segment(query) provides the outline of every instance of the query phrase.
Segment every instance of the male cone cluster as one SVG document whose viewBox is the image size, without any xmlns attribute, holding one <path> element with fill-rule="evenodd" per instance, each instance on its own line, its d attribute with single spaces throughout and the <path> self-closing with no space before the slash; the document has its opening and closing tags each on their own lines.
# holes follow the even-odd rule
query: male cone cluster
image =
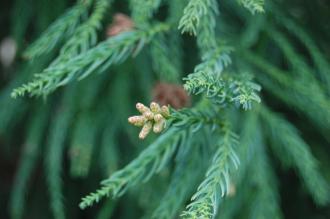
<svg viewBox="0 0 330 219">
<path fill-rule="evenodd" d="M 128 118 L 129 123 L 142 128 L 139 134 L 139 139 L 143 139 L 149 134 L 152 129 L 154 133 L 159 133 L 165 128 L 166 124 L 166 120 L 170 115 L 169 107 L 165 106 L 160 107 L 158 103 L 153 102 L 150 104 L 150 108 L 147 107 L 141 103 L 137 103 L 136 106 L 137 110 L 142 114 L 138 116 L 133 116 Z"/>
</svg>

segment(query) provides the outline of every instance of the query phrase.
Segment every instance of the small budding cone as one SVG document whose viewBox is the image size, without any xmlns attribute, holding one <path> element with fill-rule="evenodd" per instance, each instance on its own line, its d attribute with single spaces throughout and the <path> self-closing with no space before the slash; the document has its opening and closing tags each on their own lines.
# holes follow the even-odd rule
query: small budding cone
<svg viewBox="0 0 330 219">
<path fill-rule="evenodd" d="M 165 119 L 161 119 L 161 120 L 155 123 L 153 127 L 153 132 L 155 133 L 159 133 L 164 129 L 165 125 Z"/>
<path fill-rule="evenodd" d="M 149 121 L 145 123 L 141 131 L 140 130 L 139 137 L 140 139 L 144 139 L 150 132 L 152 128 L 152 123 L 153 122 Z"/>
<path fill-rule="evenodd" d="M 166 106 L 162 106 L 161 111 L 161 113 L 164 118 L 168 118 L 170 116 L 170 112 L 168 107 Z"/>
<path fill-rule="evenodd" d="M 129 123 L 130 123 L 136 126 L 143 126 L 145 124 L 146 120 L 147 119 L 143 116 L 133 116 L 128 118 Z"/>
<path fill-rule="evenodd" d="M 160 108 L 159 104 L 158 104 L 154 102 L 153 101 L 150 105 L 150 108 L 153 113 L 159 113 L 161 109 Z"/>
<path fill-rule="evenodd" d="M 156 123 L 164 119 L 164 118 L 161 114 L 157 114 L 154 116 L 154 120 Z"/>
<path fill-rule="evenodd" d="M 149 134 L 151 130 L 155 133 L 159 133 L 163 131 L 166 126 L 166 118 L 170 117 L 170 112 L 169 107 L 165 106 L 160 107 L 158 103 L 153 102 L 150 104 L 150 108 L 147 107 L 141 103 L 137 103 L 136 106 L 137 110 L 143 115 L 129 117 L 128 119 L 129 123 L 130 123 L 136 126 L 142 126 L 142 128 L 139 134 L 139 138 L 142 139 L 146 138 L 148 134 Z"/>
<path fill-rule="evenodd" d="M 136 105 L 136 109 L 142 114 L 148 111 L 150 111 L 148 107 L 147 108 L 144 104 L 140 103 L 137 103 Z"/>
<path fill-rule="evenodd" d="M 148 108 L 148 111 L 144 112 L 143 115 L 147 120 L 153 120 L 154 116 L 154 115 Z"/>
</svg>

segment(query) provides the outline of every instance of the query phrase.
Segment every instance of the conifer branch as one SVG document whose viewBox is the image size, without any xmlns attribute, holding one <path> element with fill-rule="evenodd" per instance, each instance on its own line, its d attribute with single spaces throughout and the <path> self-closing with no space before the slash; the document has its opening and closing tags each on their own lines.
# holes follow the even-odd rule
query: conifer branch
<svg viewBox="0 0 330 219">
<path fill-rule="evenodd" d="M 207 22 L 204 23 L 210 22 L 206 25 L 210 26 L 214 26 L 215 25 L 215 21 L 213 18 L 212 14 L 218 14 L 217 0 L 190 0 L 186 7 L 185 8 L 183 14 L 183 16 L 180 21 L 179 25 L 179 29 L 181 29 L 182 33 L 186 32 L 195 35 L 197 35 L 198 29 L 201 25 L 202 26 L 201 22 L 204 16 L 208 17 L 206 18 Z"/>
<path fill-rule="evenodd" d="M 307 188 L 313 197 L 316 203 L 323 205 L 328 203 L 330 196 L 330 192 L 328 184 L 323 177 L 319 171 L 318 165 L 316 160 L 305 141 L 300 137 L 296 128 L 280 116 L 272 112 L 264 107 L 261 112 L 262 117 L 265 122 L 272 144 L 272 148 L 284 164 L 295 167 L 298 173 L 303 180 Z"/>
<path fill-rule="evenodd" d="M 30 59 L 36 58 L 49 52 L 55 48 L 63 39 L 67 38 L 72 35 L 74 31 L 79 23 L 81 18 L 87 11 L 93 0 L 81 0 L 74 6 L 70 9 L 63 15 L 56 20 L 41 36 L 38 40 L 33 43 L 26 51 L 24 54 L 24 56 Z"/>
<path fill-rule="evenodd" d="M 257 93 L 262 88 L 258 85 L 250 81 L 251 76 L 242 74 L 241 75 L 233 76 L 224 74 L 221 78 L 213 75 L 209 75 L 203 72 L 198 72 L 189 75 L 185 78 L 186 82 L 184 86 L 187 91 L 192 94 L 198 95 L 199 94 L 205 94 L 206 97 L 212 100 L 213 103 L 223 106 L 232 103 L 239 107 L 240 105 L 245 110 L 252 109 L 252 103 L 255 102 L 259 103 L 261 102 L 260 98 Z"/>
<path fill-rule="evenodd" d="M 233 51 L 233 47 L 223 46 L 217 46 L 216 48 L 210 49 L 206 54 L 205 52 L 202 56 L 202 62 L 194 68 L 194 73 L 203 72 L 204 72 L 209 75 L 215 75 L 219 76 L 224 69 L 232 63 L 230 56 L 230 55 Z"/>
<path fill-rule="evenodd" d="M 74 33 L 61 49 L 60 54 L 52 64 L 53 65 L 57 65 L 61 64 L 70 59 L 74 56 L 84 52 L 88 50 L 89 48 L 97 43 L 97 32 L 102 26 L 101 22 L 109 7 L 111 3 L 111 0 L 97 0 L 95 3 L 94 10 L 90 17 L 74 31 Z"/>
<path fill-rule="evenodd" d="M 205 125 L 218 126 L 218 127 L 222 125 L 217 118 L 210 119 L 210 117 L 205 115 L 213 113 L 211 111 L 207 112 L 199 111 L 190 112 L 190 111 L 176 111 L 171 114 L 171 127 L 146 149 L 135 159 L 124 168 L 116 172 L 108 179 L 102 182 L 102 187 L 94 193 L 91 194 L 82 199 L 82 201 L 79 206 L 83 209 L 100 201 L 103 197 L 107 197 L 111 196 L 113 198 L 119 197 L 125 193 L 127 189 L 139 183 L 148 181 L 154 174 L 160 171 L 172 156 L 178 146 L 179 142 L 181 146 L 190 145 L 191 138 L 187 137 L 183 138 L 185 134 L 191 135 L 190 134 L 197 131 Z M 187 132 L 190 127 L 194 132 Z M 232 138 L 235 135 L 231 134 Z"/>
<path fill-rule="evenodd" d="M 183 145 L 186 154 L 178 159 L 176 159 L 176 166 L 170 183 L 166 192 L 162 198 L 160 204 L 153 213 L 151 218 L 156 219 L 170 219 L 175 218 L 178 213 L 184 206 L 185 201 L 189 198 L 189 196 L 194 189 L 198 181 L 201 177 L 203 168 L 204 158 L 198 151 L 193 149 L 196 147 L 200 147 L 204 143 L 195 141 L 190 143 L 190 145 Z"/>
<path fill-rule="evenodd" d="M 205 62 L 205 59 L 203 59 L 204 56 L 208 56 L 210 50 L 216 50 L 218 49 L 215 30 L 216 26 L 216 17 L 218 14 L 218 6 L 216 1 L 215 0 L 212 4 L 212 9 L 214 10 L 208 10 L 207 14 L 201 18 L 201 23 L 198 29 L 197 30 L 197 44 L 199 49 L 202 56 L 202 58 Z"/>
<path fill-rule="evenodd" d="M 192 196 L 191 200 L 192 202 L 188 205 L 186 210 L 182 214 L 182 218 L 197 219 L 202 218 L 209 219 L 214 218 L 217 212 L 218 207 L 220 201 L 222 197 L 226 196 L 229 190 L 230 180 L 230 175 L 233 165 L 237 170 L 239 163 L 239 159 L 236 153 L 234 148 L 238 145 L 238 136 L 234 133 L 227 127 L 224 127 L 224 135 L 220 143 L 219 148 L 213 158 L 212 164 L 210 166 L 207 172 L 204 180 L 199 186 L 196 193 Z"/>
<path fill-rule="evenodd" d="M 216 22 L 216 17 L 218 14 L 218 5 L 216 0 L 191 0 L 185 8 L 184 10 L 184 14 L 180 21 L 179 26 L 179 30 L 180 28 L 182 33 L 187 32 L 196 36 L 197 36 L 197 44 L 203 57 L 206 54 L 211 50 L 217 50 L 217 45 L 215 32 Z"/>
<path fill-rule="evenodd" d="M 23 96 L 28 93 L 31 96 L 47 95 L 59 87 L 67 84 L 76 79 L 81 80 L 96 71 L 101 72 L 110 66 L 124 61 L 131 55 L 137 54 L 142 48 L 148 42 L 157 34 L 168 30 L 169 26 L 165 24 L 159 24 L 146 31 L 137 30 L 139 31 L 126 32 L 111 38 L 101 43 L 89 50 L 60 65 L 50 66 L 41 73 L 35 75 L 35 80 L 16 89 L 12 93 L 12 97 Z"/>
<path fill-rule="evenodd" d="M 238 4 L 241 4 L 253 14 L 257 13 L 261 13 L 264 12 L 264 0 L 236 0 L 240 3 Z"/>
<path fill-rule="evenodd" d="M 177 143 L 182 136 L 184 131 L 176 129 L 171 129 L 162 135 L 153 143 L 147 148 L 135 159 L 124 168 L 116 172 L 108 179 L 102 182 L 102 187 L 95 192 L 83 198 L 79 206 L 83 209 L 96 203 L 100 201 L 103 197 L 107 197 L 111 196 L 113 198 L 119 197 L 125 193 L 127 189 L 131 187 L 140 183 L 148 181 L 153 175 L 161 170 L 167 163 L 174 153 L 177 146 Z"/>
<path fill-rule="evenodd" d="M 223 123 L 219 117 L 218 119 L 218 111 L 212 105 L 207 102 L 203 102 L 201 101 L 197 107 L 192 109 L 183 109 L 179 111 L 176 111 L 172 110 L 170 123 L 172 121 L 172 125 L 179 128 L 183 129 L 189 127 L 192 129 L 192 132 L 196 132 L 200 130 L 203 126 L 211 126 L 213 131 L 217 128 L 223 127 Z"/>
</svg>

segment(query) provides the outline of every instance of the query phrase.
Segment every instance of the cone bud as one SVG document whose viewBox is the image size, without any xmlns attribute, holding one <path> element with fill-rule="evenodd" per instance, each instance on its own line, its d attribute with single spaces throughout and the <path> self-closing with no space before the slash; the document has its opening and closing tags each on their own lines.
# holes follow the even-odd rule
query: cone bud
<svg viewBox="0 0 330 219">
<path fill-rule="evenodd" d="M 168 118 L 170 116 L 170 112 L 168 107 L 166 106 L 162 106 L 161 109 L 161 113 L 164 118 Z"/>
<path fill-rule="evenodd" d="M 159 113 L 160 112 L 160 108 L 159 104 L 155 103 L 157 102 L 153 102 L 150 104 L 150 108 L 153 113 Z"/>
<path fill-rule="evenodd" d="M 160 121 L 155 123 L 153 127 L 153 132 L 156 133 L 161 133 L 159 132 L 163 131 L 165 124 L 165 119 L 161 119 Z"/>
<path fill-rule="evenodd" d="M 145 105 L 141 103 L 137 103 L 136 105 L 136 109 L 142 114 L 150 110 L 149 109 L 149 108 L 145 106 Z"/>
<path fill-rule="evenodd" d="M 136 126 L 143 126 L 146 121 L 146 118 L 143 116 L 133 116 L 128 118 L 129 123 L 130 123 Z"/>
<path fill-rule="evenodd" d="M 152 128 L 152 123 L 153 122 L 149 121 L 145 123 L 142 129 L 139 134 L 139 138 L 141 139 L 145 139 L 146 137 L 150 132 Z"/>
</svg>

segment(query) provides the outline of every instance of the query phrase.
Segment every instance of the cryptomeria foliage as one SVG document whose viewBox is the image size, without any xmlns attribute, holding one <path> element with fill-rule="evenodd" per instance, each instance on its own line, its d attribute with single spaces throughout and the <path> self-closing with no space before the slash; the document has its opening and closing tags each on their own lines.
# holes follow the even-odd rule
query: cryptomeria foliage
<svg viewBox="0 0 330 219">
<path fill-rule="evenodd" d="M 12 35 L 18 46 L 18 55 L 11 69 L 12 75 L 1 84 L 0 133 L 11 147 L 2 147 L 12 160 L 20 153 L 7 207 L 10 218 L 80 218 L 83 213 L 89 218 L 148 218 L 167 219 L 176 218 L 199 219 L 228 218 L 315 218 L 315 210 L 296 211 L 293 215 L 287 213 L 291 208 L 297 210 L 287 200 L 292 200 L 300 208 L 313 209 L 314 205 L 327 207 L 330 197 L 329 180 L 330 106 L 329 42 L 325 39 L 330 37 L 326 23 L 330 18 L 328 11 L 330 7 L 325 1 L 232 0 L 81 0 L 74 2 L 63 0 L 53 3 L 43 0 L 34 0 L 35 5 L 26 8 L 25 1 L 16 0 L 13 14 L 23 14 L 12 18 Z M 152 100 L 152 88 L 157 81 L 182 86 L 192 99 L 192 105 L 176 110 L 170 105 L 163 106 Z M 128 16 L 118 16 L 134 25 L 120 26 L 114 17 L 123 12 Z M 107 28 L 122 28 L 117 35 L 106 35 Z M 308 20 L 311 8 L 320 14 Z M 63 5 L 69 5 L 63 12 Z M 62 15 L 54 13 L 62 10 Z"/>
</svg>

